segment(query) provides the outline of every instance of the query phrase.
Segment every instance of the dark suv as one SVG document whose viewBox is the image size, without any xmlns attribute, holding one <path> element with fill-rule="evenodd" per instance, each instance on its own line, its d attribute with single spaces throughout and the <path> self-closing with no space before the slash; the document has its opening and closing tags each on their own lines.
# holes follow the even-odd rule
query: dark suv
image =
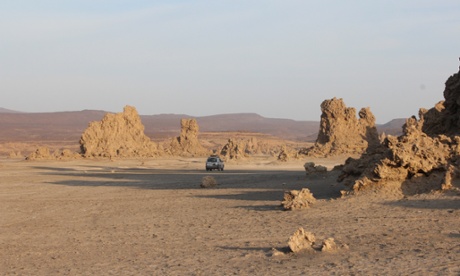
<svg viewBox="0 0 460 276">
<path fill-rule="evenodd" d="M 206 169 L 207 171 L 211 171 L 214 169 L 216 169 L 222 171 L 224 170 L 224 161 L 222 161 L 219 157 L 213 156 L 210 157 L 209 156 L 206 162 Z"/>
</svg>

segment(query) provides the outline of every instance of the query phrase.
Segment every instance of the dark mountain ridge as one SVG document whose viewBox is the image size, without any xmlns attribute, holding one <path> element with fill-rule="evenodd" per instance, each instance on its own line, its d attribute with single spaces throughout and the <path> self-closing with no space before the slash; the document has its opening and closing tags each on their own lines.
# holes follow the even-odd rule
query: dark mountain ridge
<svg viewBox="0 0 460 276">
<path fill-rule="evenodd" d="M 180 118 L 195 118 L 199 124 L 201 132 L 254 132 L 272 135 L 286 140 L 307 141 L 314 141 L 319 128 L 319 121 L 298 121 L 289 119 L 267 118 L 254 113 L 238 113 L 234 114 L 222 114 L 199 117 L 181 114 L 140 115 L 145 128 L 145 132 L 152 140 L 159 140 L 179 135 L 180 129 Z M 0 141 L 34 141 L 38 140 L 47 141 L 77 141 L 90 122 L 95 121 L 100 121 L 107 112 L 99 110 L 68 111 L 62 112 L 32 113 L 11 112 L 3 107 L 0 111 Z M 379 130 L 389 134 L 400 131 L 399 121 L 390 124 L 380 125 Z"/>
</svg>

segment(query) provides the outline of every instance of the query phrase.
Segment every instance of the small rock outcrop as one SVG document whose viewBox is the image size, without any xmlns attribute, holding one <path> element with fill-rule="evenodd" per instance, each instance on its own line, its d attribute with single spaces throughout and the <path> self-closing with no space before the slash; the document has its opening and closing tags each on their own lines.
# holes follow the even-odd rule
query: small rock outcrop
<svg viewBox="0 0 460 276">
<path fill-rule="evenodd" d="M 22 153 L 19 151 L 10 151 L 8 155 L 8 158 L 19 158 L 23 157 Z"/>
<path fill-rule="evenodd" d="M 296 253 L 304 251 L 315 251 L 328 252 L 335 251 L 343 249 L 348 249 L 348 245 L 341 242 L 336 241 L 335 239 L 330 237 L 325 239 L 320 242 L 316 242 L 316 238 L 314 234 L 310 232 L 307 232 L 301 227 L 289 238 L 288 243 L 289 248 L 292 252 Z"/>
<path fill-rule="evenodd" d="M 151 141 L 149 137 L 144 134 L 144 126 L 135 108 L 131 106 L 125 106 L 122 113 L 113 114 L 109 113 L 100 121 L 91 122 L 82 135 L 80 141 L 80 147 L 82 155 L 87 158 L 94 157 L 152 157 L 160 154 L 157 144 Z"/>
<path fill-rule="evenodd" d="M 278 155 L 277 160 L 282 162 L 286 162 L 292 159 L 296 159 L 299 158 L 299 154 L 298 151 L 295 150 L 286 146 L 287 145 L 282 145 L 281 148 L 280 152 Z"/>
<path fill-rule="evenodd" d="M 52 155 L 51 154 L 49 148 L 45 147 L 40 147 L 36 149 L 36 150 L 26 157 L 26 160 L 42 160 L 51 159 Z"/>
<path fill-rule="evenodd" d="M 209 154 L 209 151 L 204 148 L 200 143 L 198 139 L 199 127 L 197 121 L 194 119 L 181 119 L 181 131 L 180 136 L 172 139 L 170 146 L 167 150 L 171 155 L 178 156 L 205 156 Z"/>
<path fill-rule="evenodd" d="M 323 252 L 335 251 L 339 249 L 339 248 L 334 239 L 335 238 L 328 238 L 324 240 L 323 239 L 320 249 Z"/>
<path fill-rule="evenodd" d="M 307 232 L 301 227 L 289 238 L 288 243 L 288 245 L 291 251 L 295 253 L 297 253 L 304 250 L 311 250 L 311 251 L 315 250 L 313 246 L 316 240 L 315 236 L 311 232 Z"/>
<path fill-rule="evenodd" d="M 357 119 L 355 108 L 347 107 L 342 99 L 332 98 L 334 99 L 324 101 L 321 105 L 322 116 L 321 114 L 320 128 L 315 145 L 311 148 L 302 151 L 300 152 L 309 156 L 322 157 L 347 154 L 360 154 L 364 152 L 370 147 L 374 147 L 379 145 L 379 138 L 375 122 L 375 118 L 369 108 L 362 108 L 359 113 L 359 119 Z"/>
<path fill-rule="evenodd" d="M 26 160 L 32 161 L 33 160 L 65 160 L 78 159 L 82 157 L 79 153 L 73 152 L 71 150 L 67 149 L 63 149 L 62 151 L 58 150 L 55 150 L 52 154 L 49 149 L 50 148 L 44 147 L 40 147 L 26 157 Z"/>
<path fill-rule="evenodd" d="M 319 173 L 323 173 L 327 172 L 327 168 L 326 167 L 321 165 L 317 165 L 313 162 L 308 162 L 304 164 L 304 167 L 307 175 L 309 175 Z"/>
<path fill-rule="evenodd" d="M 217 181 L 214 177 L 210 176 L 206 176 L 202 178 L 202 183 L 200 185 L 201 188 L 212 188 L 217 186 Z"/>
<path fill-rule="evenodd" d="M 224 145 L 220 151 L 220 155 L 226 160 L 240 160 L 249 157 L 248 147 L 249 141 L 250 140 L 234 139 L 230 138 L 226 144 Z"/>
<path fill-rule="evenodd" d="M 287 191 L 284 193 L 284 197 L 282 203 L 284 210 L 297 210 L 309 208 L 310 206 L 316 202 L 316 200 L 313 195 L 308 188 L 304 188 L 301 190 L 295 190 Z"/>
<path fill-rule="evenodd" d="M 248 139 L 244 139 L 230 138 L 227 143 L 223 146 L 219 152 L 222 157 L 225 161 L 238 160 L 243 160 L 252 156 L 260 154 L 278 156 L 279 159 L 284 157 L 281 153 L 284 147 L 285 154 L 293 151 L 284 145 L 270 143 L 266 140 L 259 140 L 254 137 Z M 287 161 L 288 155 L 286 155 L 286 160 L 280 160 L 283 161 Z"/>
</svg>

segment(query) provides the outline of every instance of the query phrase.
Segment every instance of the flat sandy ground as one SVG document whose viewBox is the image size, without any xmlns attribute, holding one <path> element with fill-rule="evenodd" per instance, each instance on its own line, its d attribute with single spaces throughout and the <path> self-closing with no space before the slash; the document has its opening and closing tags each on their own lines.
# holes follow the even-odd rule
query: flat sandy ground
<svg viewBox="0 0 460 276">
<path fill-rule="evenodd" d="M 185 159 L 102 161 L 93 160 L 28 162 L 20 160 L 0 159 L 0 275 L 412 275 L 460 275 L 460 197 L 457 193 L 420 195 L 407 198 L 382 196 L 359 196 L 338 199 L 341 186 L 336 184 L 337 172 L 306 177 L 302 165 L 306 160 L 281 164 L 267 160 L 254 160 L 249 163 L 227 164 L 224 172 L 205 172 L 203 158 Z M 311 232 L 320 240 L 329 237 L 349 246 L 334 252 L 307 252 L 295 254 L 287 252 L 287 239 L 300 227 Z M 298 211 L 283 211 L 280 206 L 284 191 L 308 187 L 319 201 L 310 209 Z M 200 188 L 201 179 L 207 175 L 213 175 L 220 185 L 211 189 Z M 344 160 L 314 160 L 330 167 Z M 286 254 L 275 254 L 273 248 Z"/>
</svg>

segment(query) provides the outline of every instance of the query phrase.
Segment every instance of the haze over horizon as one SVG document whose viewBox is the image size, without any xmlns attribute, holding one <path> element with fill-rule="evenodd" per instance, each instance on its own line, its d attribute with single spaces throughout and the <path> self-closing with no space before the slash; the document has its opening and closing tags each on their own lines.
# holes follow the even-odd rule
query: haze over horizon
<svg viewBox="0 0 460 276">
<path fill-rule="evenodd" d="M 420 107 L 430 108 L 443 98 L 444 83 L 448 77 L 459 70 L 460 28 L 460 2 L 451 0 L 441 1 L 342 1 L 334 0 L 317 2 L 303 1 L 128 1 L 124 0 L 96 1 L 19 0 L 0 2 L 0 63 L 0 107 L 27 112 L 77 111 L 87 109 L 121 112 L 125 105 L 135 106 L 141 115 L 169 113 L 197 116 L 231 113 L 255 113 L 271 118 L 318 121 L 321 114 L 320 105 L 323 100 L 335 97 L 344 99 L 348 107 L 370 107 L 379 124 L 417 114 Z"/>
</svg>

